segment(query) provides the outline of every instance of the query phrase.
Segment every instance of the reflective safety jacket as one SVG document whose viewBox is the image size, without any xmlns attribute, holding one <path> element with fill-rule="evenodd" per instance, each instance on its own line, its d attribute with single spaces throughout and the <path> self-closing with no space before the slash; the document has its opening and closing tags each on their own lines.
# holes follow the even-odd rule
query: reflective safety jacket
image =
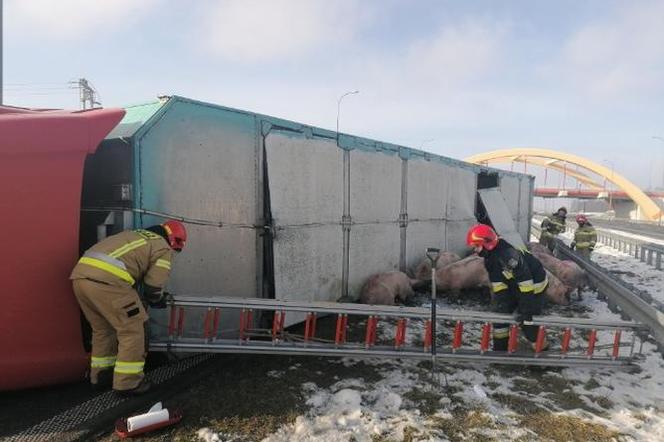
<svg viewBox="0 0 664 442">
<path fill-rule="evenodd" d="M 167 281 L 170 273 L 173 251 L 163 237 L 147 230 L 140 229 L 132 231 L 128 230 L 104 239 L 86 251 L 72 271 L 69 279 L 89 279 L 117 286 L 132 286 L 140 280 L 151 287 L 163 288 Z"/>
<path fill-rule="evenodd" d="M 574 234 L 574 240 L 576 249 L 588 249 L 586 248 L 594 249 L 597 239 L 597 234 L 595 228 L 589 223 L 585 223 L 584 225 L 577 228 Z"/>
<path fill-rule="evenodd" d="M 506 290 L 518 290 L 518 294 L 540 294 L 545 291 L 548 283 L 546 273 L 541 263 L 527 250 L 517 250 L 501 238 L 493 251 L 484 251 L 479 255 L 484 257 L 485 266 L 489 274 L 492 290 L 496 295 Z"/>
<path fill-rule="evenodd" d="M 542 229 L 552 235 L 557 235 L 564 232 L 566 223 L 566 217 L 559 216 L 556 212 L 549 217 L 546 217 L 541 224 Z"/>
</svg>

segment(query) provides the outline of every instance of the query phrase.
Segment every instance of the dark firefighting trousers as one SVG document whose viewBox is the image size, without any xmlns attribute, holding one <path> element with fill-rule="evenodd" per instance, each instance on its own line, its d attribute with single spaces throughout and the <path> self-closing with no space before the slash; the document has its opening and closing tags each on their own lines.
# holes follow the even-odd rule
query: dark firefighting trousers
<svg viewBox="0 0 664 442">
<path fill-rule="evenodd" d="M 85 279 L 72 280 L 74 292 L 82 311 L 92 328 L 92 346 L 90 380 L 97 385 L 101 372 L 113 370 L 113 389 L 118 390 L 127 390 L 137 387 L 144 377 L 143 371 L 145 362 L 146 350 L 144 323 L 149 318 L 136 291 L 130 287 L 119 287 Z"/>
<path fill-rule="evenodd" d="M 516 312 L 522 320 L 531 320 L 532 316 L 541 314 L 543 299 L 543 293 L 535 294 L 533 292 L 521 293 L 514 282 L 510 282 L 507 289 L 499 292 L 494 295 L 493 306 L 493 311 L 497 313 L 502 313 L 511 314 Z M 510 324 L 506 323 L 498 323 L 493 325 L 493 349 L 497 351 L 507 351 L 508 347 L 509 330 Z M 533 325 L 522 325 L 521 328 L 525 337 L 533 344 L 536 340 L 538 331 L 538 327 Z"/>
</svg>

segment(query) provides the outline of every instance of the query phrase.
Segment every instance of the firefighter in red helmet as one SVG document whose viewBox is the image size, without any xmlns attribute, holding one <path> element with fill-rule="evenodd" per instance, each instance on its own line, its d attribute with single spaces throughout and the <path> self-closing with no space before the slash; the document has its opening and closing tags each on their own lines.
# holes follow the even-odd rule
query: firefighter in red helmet
<svg viewBox="0 0 664 442">
<path fill-rule="evenodd" d="M 597 234 L 595 228 L 584 214 L 577 214 L 576 219 L 578 226 L 574 234 L 574 239 L 570 245 L 572 249 L 576 248 L 577 252 L 589 260 L 592 250 L 593 252 L 597 239 Z"/>
<path fill-rule="evenodd" d="M 516 313 L 517 321 L 521 323 L 532 319 L 532 316 L 541 314 L 543 296 L 548 284 L 546 273 L 541 263 L 531 254 L 526 250 L 517 250 L 505 241 L 499 238 L 495 231 L 490 225 L 479 224 L 470 228 L 467 234 L 466 242 L 477 253 L 484 258 L 484 263 L 489 275 L 492 291 L 494 295 L 493 310 L 499 313 Z M 508 349 L 509 324 L 493 324 L 493 349 L 497 351 L 504 351 Z M 522 325 L 523 333 L 533 346 L 537 337 L 537 327 L 530 325 Z M 545 342 L 544 349 L 549 346 Z"/>
<path fill-rule="evenodd" d="M 149 227 L 145 229 L 128 230 L 104 239 L 86 251 L 72 271 L 70 277 L 77 300 L 92 329 L 92 346 L 90 380 L 94 388 L 113 387 L 120 395 L 135 395 L 145 393 L 150 387 L 150 383 L 144 379 L 143 369 L 147 352 L 144 323 L 149 319 L 136 287 L 141 283 L 144 300 L 153 308 L 165 308 L 165 296 L 163 288 L 169 278 L 174 252 L 179 252 L 186 246 L 187 234 L 184 225 L 178 221 L 170 220 L 162 224 Z"/>
</svg>

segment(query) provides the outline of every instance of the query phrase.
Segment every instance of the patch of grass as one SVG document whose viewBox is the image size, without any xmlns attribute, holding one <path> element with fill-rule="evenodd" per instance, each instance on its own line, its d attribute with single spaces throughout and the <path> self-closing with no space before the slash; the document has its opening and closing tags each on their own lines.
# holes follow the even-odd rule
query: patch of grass
<svg viewBox="0 0 664 442">
<path fill-rule="evenodd" d="M 584 388 L 588 390 L 592 390 L 597 388 L 601 386 L 600 385 L 595 379 L 592 378 L 588 380 L 584 386 Z"/>
<path fill-rule="evenodd" d="M 539 435 L 542 439 L 558 442 L 613 442 L 622 438 L 621 433 L 609 429 L 602 425 L 585 421 L 577 417 L 557 415 L 541 411 L 520 418 L 521 424 Z"/>
<path fill-rule="evenodd" d="M 401 396 L 413 402 L 423 415 L 428 416 L 437 412 L 440 407 L 440 400 L 442 395 L 432 391 L 426 391 L 418 388 L 414 388 Z"/>
<path fill-rule="evenodd" d="M 518 414 L 523 415 L 531 413 L 536 410 L 540 409 L 540 405 L 535 402 L 528 399 L 524 397 L 510 394 L 495 393 L 490 396 L 503 405 L 507 407 L 513 411 Z"/>
<path fill-rule="evenodd" d="M 495 441 L 496 439 L 490 436 L 475 432 L 474 430 L 490 429 L 497 428 L 492 419 L 485 413 L 483 409 L 468 409 L 458 408 L 453 410 L 451 418 L 433 417 L 431 421 L 432 428 L 440 431 L 452 442 L 468 441 L 479 442 L 484 442 Z"/>
</svg>

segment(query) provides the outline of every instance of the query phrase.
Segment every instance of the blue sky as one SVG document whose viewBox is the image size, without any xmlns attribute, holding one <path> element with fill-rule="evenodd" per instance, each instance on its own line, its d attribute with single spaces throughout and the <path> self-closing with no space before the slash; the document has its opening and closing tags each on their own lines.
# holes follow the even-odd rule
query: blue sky
<svg viewBox="0 0 664 442">
<path fill-rule="evenodd" d="M 458 158 L 493 149 L 509 147 L 543 147 L 572 152 L 609 165 L 642 186 L 664 186 L 664 142 L 651 137 L 664 135 L 664 1 L 526 1 L 270 0 L 194 1 L 156 0 L 5 0 L 5 101 L 10 104 L 49 107 L 78 107 L 76 91 L 65 89 L 68 81 L 82 76 L 91 80 L 99 91 L 104 107 L 146 102 L 161 94 L 176 94 L 330 128 L 335 128 L 337 98 L 346 91 L 359 89 L 361 93 L 343 100 L 341 131 L 415 147 Z"/>
</svg>

